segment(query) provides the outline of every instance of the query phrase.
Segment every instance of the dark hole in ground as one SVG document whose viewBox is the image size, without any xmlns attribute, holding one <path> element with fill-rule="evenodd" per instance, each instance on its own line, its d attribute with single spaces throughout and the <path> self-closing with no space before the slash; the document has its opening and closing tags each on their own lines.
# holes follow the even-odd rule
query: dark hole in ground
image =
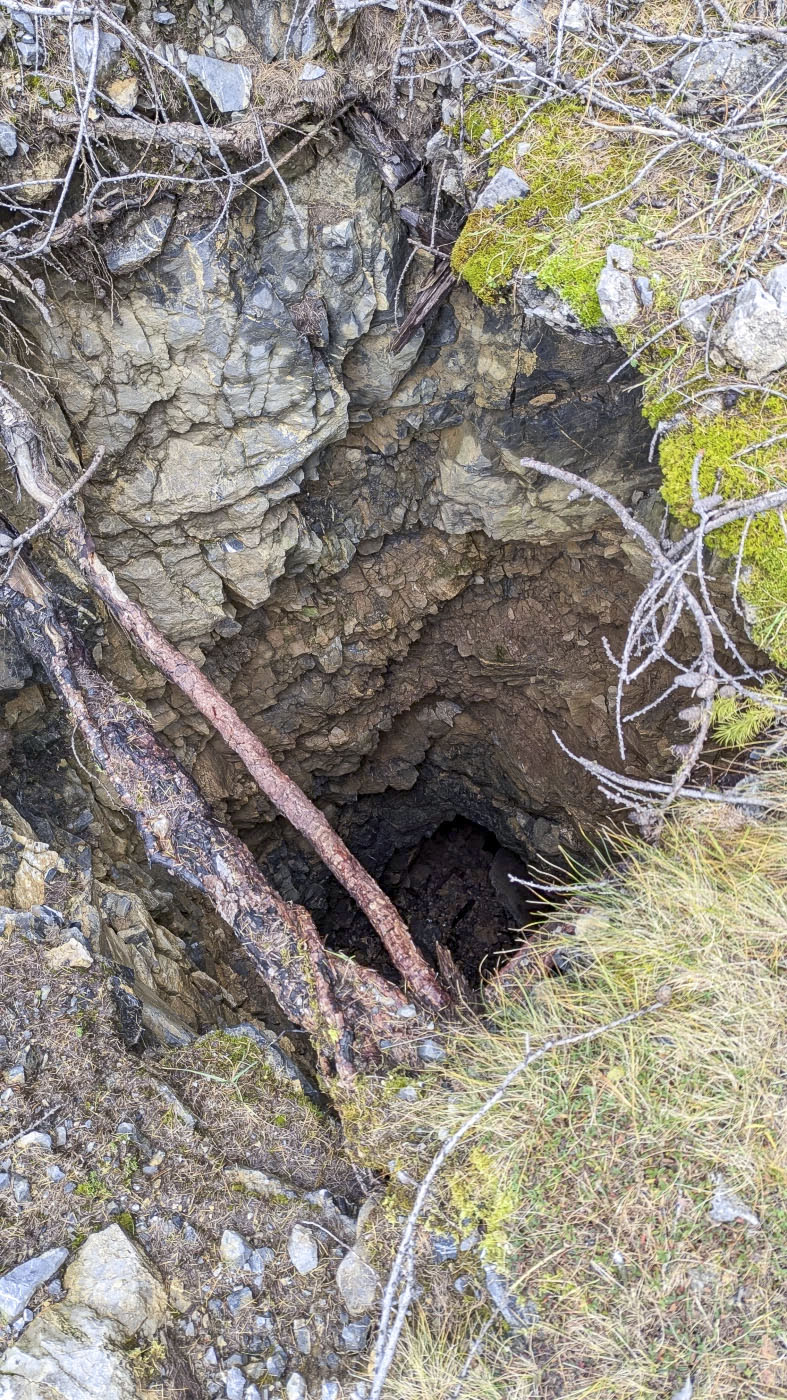
<svg viewBox="0 0 787 1400">
<path fill-rule="evenodd" d="M 413 848 L 394 855 L 379 880 L 408 924 L 414 940 L 434 964 L 437 941 L 446 946 L 463 975 L 475 986 L 521 943 L 519 931 L 544 905 L 525 888 L 510 881 L 507 875 L 528 876 L 524 858 L 504 848 L 490 832 L 461 816 L 441 824 L 432 835 Z M 391 976 L 392 968 L 365 918 L 337 886 L 330 898 L 328 914 L 320 923 L 330 945 Z"/>
</svg>

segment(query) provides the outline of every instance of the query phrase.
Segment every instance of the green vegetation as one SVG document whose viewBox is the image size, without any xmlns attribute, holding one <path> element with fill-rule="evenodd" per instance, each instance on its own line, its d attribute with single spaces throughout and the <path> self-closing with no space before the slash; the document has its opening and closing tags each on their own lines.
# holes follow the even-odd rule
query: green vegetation
<svg viewBox="0 0 787 1400">
<path fill-rule="evenodd" d="M 784 1394 L 781 1337 L 787 1294 L 787 1216 L 782 1205 L 787 1173 L 781 1077 L 787 1043 L 787 885 L 783 855 L 787 838 L 787 774 L 781 768 L 763 778 L 773 795 L 772 820 L 753 823 L 728 810 L 684 802 L 674 811 L 658 847 L 620 839 L 613 878 L 583 893 L 572 931 L 541 929 L 528 985 L 509 983 L 490 997 L 482 1017 L 457 1029 L 446 1069 L 423 1075 L 418 1105 L 380 1099 L 377 1120 L 367 1117 L 367 1138 L 383 1160 L 392 1144 L 410 1144 L 409 1174 L 420 1179 L 440 1137 L 459 1126 L 522 1057 L 524 1045 L 607 1025 L 670 988 L 665 1008 L 595 1041 L 557 1051 L 521 1075 L 438 1180 L 429 1226 L 470 1216 L 482 1223 L 490 1191 L 508 1207 L 494 1223 L 489 1244 L 539 1318 L 525 1347 L 507 1344 L 505 1329 L 492 1329 L 468 1392 L 486 1397 L 641 1400 L 674 1393 L 691 1374 L 695 1393 L 725 1400 Z M 471 1293 L 463 1306 L 454 1298 L 413 1322 L 390 1391 L 393 1400 L 448 1400 L 486 1313 Z M 723 1182 L 763 1224 L 713 1223 L 709 1208 Z M 560 977 L 537 975 L 541 956 L 559 948 L 575 970 Z M 457 1263 L 457 1273 L 473 1268 L 471 1254 Z"/>
<path fill-rule="evenodd" d="M 701 454 L 697 480 L 703 497 L 718 490 L 725 500 L 747 500 L 787 483 L 787 457 L 784 440 L 772 441 L 787 433 L 787 410 L 781 398 L 773 396 L 767 399 L 751 394 L 740 399 L 733 410 L 694 420 L 669 432 L 661 441 L 662 493 L 675 518 L 688 527 L 698 523 L 692 508 L 691 479 L 693 462 Z M 708 536 L 708 544 L 726 558 L 737 558 L 744 533 L 740 593 L 756 612 L 751 631 L 755 641 L 780 665 L 787 664 L 787 536 L 779 512 L 771 511 L 750 521 L 738 521 Z"/>
</svg>

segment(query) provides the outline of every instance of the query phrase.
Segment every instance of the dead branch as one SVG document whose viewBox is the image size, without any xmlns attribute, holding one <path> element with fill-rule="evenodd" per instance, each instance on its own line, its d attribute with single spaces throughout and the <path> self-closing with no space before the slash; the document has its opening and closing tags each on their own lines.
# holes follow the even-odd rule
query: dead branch
<svg viewBox="0 0 787 1400">
<path fill-rule="evenodd" d="M 101 562 L 85 523 L 69 503 L 65 505 L 49 469 L 42 441 L 26 409 L 0 384 L 0 438 L 22 489 L 47 511 L 57 507 L 52 523 L 52 536 L 149 661 L 187 696 L 196 709 L 209 721 L 242 762 L 273 805 L 308 840 L 337 879 L 358 904 L 380 936 L 392 960 L 416 997 L 435 1007 L 446 1006 L 448 999 L 435 974 L 414 944 L 406 926 L 390 900 L 338 836 L 325 817 L 294 782 L 278 768 L 267 749 L 201 670 L 159 632 L 143 608 L 128 597 L 110 570 Z"/>
<path fill-rule="evenodd" d="M 307 910 L 282 900 L 264 878 L 246 845 L 215 820 L 199 789 L 152 730 L 139 707 L 122 699 L 108 680 L 102 677 L 62 612 L 57 607 L 43 578 L 20 558 L 14 561 L 0 599 L 6 618 L 24 649 L 40 664 L 83 737 L 90 754 L 137 825 L 149 858 L 204 894 L 229 927 L 290 1020 L 311 1033 L 326 1073 L 332 1064 L 342 1079 L 380 1059 L 380 1038 L 390 1039 L 393 1057 L 415 1060 L 415 1022 L 395 1014 L 408 1004 L 404 995 L 379 975 L 365 970 L 347 958 L 327 953 Z M 0 519 L 6 545 L 10 527 Z"/>
</svg>

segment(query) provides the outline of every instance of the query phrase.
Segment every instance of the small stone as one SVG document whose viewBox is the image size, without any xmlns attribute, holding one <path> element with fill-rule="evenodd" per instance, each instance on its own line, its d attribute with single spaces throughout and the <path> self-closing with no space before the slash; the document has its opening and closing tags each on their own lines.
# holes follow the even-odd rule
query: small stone
<svg viewBox="0 0 787 1400">
<path fill-rule="evenodd" d="M 226 62 L 205 56 L 192 54 L 188 56 L 186 66 L 188 74 L 199 82 L 212 99 L 219 111 L 225 113 L 244 110 L 249 106 L 252 89 L 252 78 L 250 69 L 244 65 Z"/>
<path fill-rule="evenodd" d="M 57 1183 L 65 1179 L 65 1172 L 56 1164 L 52 1164 L 47 1167 L 47 1176 L 50 1181 Z"/>
<path fill-rule="evenodd" d="M 379 1283 L 378 1275 L 372 1267 L 357 1250 L 351 1248 L 340 1262 L 336 1276 L 336 1282 L 346 1307 L 352 1317 L 367 1313 L 374 1303 Z"/>
<path fill-rule="evenodd" d="M 610 261 L 600 274 L 597 286 L 597 294 L 602 313 L 608 324 L 613 327 L 627 325 L 636 320 L 641 313 L 641 306 L 632 277 L 627 272 L 620 270 Z"/>
<path fill-rule="evenodd" d="M 68 1256 L 68 1250 L 62 1247 L 52 1249 L 38 1256 L 24 1262 L 0 1277 L 0 1318 L 7 1324 L 13 1322 L 22 1315 L 30 1299 L 38 1288 L 49 1281 L 65 1262 Z"/>
<path fill-rule="evenodd" d="M 203 1353 L 203 1363 L 208 1367 L 216 1367 L 218 1360 L 216 1352 L 213 1346 L 211 1346 Z"/>
<path fill-rule="evenodd" d="M 246 1387 L 244 1395 L 244 1400 L 263 1400 L 262 1394 L 257 1386 L 252 1383 Z M 266 1397 L 268 1393 L 266 1390 Z"/>
<path fill-rule="evenodd" d="M 721 350 L 729 362 L 744 369 L 749 378 L 760 379 L 787 365 L 787 313 L 757 279 L 751 277 L 737 293 L 732 313 L 715 340 L 716 347 Z"/>
<path fill-rule="evenodd" d="M 4 1078 L 6 1083 L 15 1088 L 24 1086 L 26 1078 L 24 1066 L 19 1063 L 5 1071 Z"/>
<path fill-rule="evenodd" d="M 297 1349 L 301 1355 L 308 1356 L 311 1352 L 311 1334 L 310 1329 L 305 1319 L 295 1319 L 293 1323 L 293 1332 Z"/>
<path fill-rule="evenodd" d="M 306 1275 L 318 1267 L 319 1257 L 317 1242 L 312 1232 L 304 1226 L 297 1224 L 291 1230 L 287 1245 L 288 1255 L 293 1265 L 301 1275 Z"/>
<path fill-rule="evenodd" d="M 446 1056 L 445 1052 L 441 1045 L 433 1039 L 429 1039 L 419 1044 L 417 1052 L 419 1058 L 426 1063 L 439 1063 L 445 1060 Z"/>
<path fill-rule="evenodd" d="M 286 1394 L 287 1400 L 307 1400 L 307 1388 L 305 1379 L 300 1373 L 293 1371 L 288 1380 L 286 1386 Z"/>
<path fill-rule="evenodd" d="M 760 1229 L 760 1220 L 756 1213 L 747 1206 L 743 1200 L 726 1185 L 723 1179 L 720 1175 L 716 1180 L 716 1185 L 713 1195 L 709 1212 L 710 1220 L 715 1224 L 723 1224 L 741 1222 L 745 1223 L 756 1229 Z"/>
<path fill-rule="evenodd" d="M 17 1141 L 15 1145 L 17 1149 L 21 1151 L 36 1150 L 48 1152 L 52 1152 L 53 1144 L 51 1136 L 47 1133 L 33 1130 L 23 1134 Z"/>
<path fill-rule="evenodd" d="M 276 1379 L 282 1377 L 287 1367 L 288 1358 L 287 1354 L 282 1347 L 278 1346 L 266 1357 L 265 1363 L 268 1374 Z"/>
<path fill-rule="evenodd" d="M 250 1247 L 240 1234 L 233 1230 L 225 1229 L 222 1235 L 220 1245 L 220 1255 L 223 1263 L 230 1269 L 239 1270 L 243 1268 L 251 1252 Z"/>
<path fill-rule="evenodd" d="M 485 1268 L 485 1278 L 487 1290 L 493 1302 L 512 1331 L 519 1332 L 533 1330 L 538 1320 L 538 1314 L 535 1304 L 529 1301 L 521 1304 L 508 1289 L 505 1281 L 491 1265 Z"/>
<path fill-rule="evenodd" d="M 238 25 L 230 24 L 225 33 L 225 38 L 230 48 L 234 52 L 241 52 L 248 46 L 248 40 L 246 34 Z"/>
<path fill-rule="evenodd" d="M 45 960 L 50 969 L 59 970 L 67 968 L 80 969 L 86 969 L 92 966 L 93 958 L 89 951 L 81 941 L 74 937 L 70 937 L 60 944 L 46 951 L 44 955 Z"/>
<path fill-rule="evenodd" d="M 72 50 L 75 64 L 86 77 L 89 73 L 93 62 L 94 38 L 92 25 L 80 25 L 73 26 L 72 35 Z M 96 63 L 96 76 L 101 76 L 110 68 L 120 54 L 121 42 L 117 35 L 98 29 L 98 51 Z"/>
<path fill-rule="evenodd" d="M 152 16 L 154 23 L 163 26 L 168 26 L 173 25 L 176 21 L 176 16 L 170 11 L 161 9 L 154 11 Z"/>
<path fill-rule="evenodd" d="M 587 31 L 588 25 L 588 13 L 586 4 L 581 0 L 572 0 L 566 9 L 564 25 L 568 32 L 581 35 Z"/>
<path fill-rule="evenodd" d="M 227 1371 L 225 1379 L 225 1389 L 227 1400 L 243 1400 L 246 1383 L 246 1379 L 242 1370 L 238 1366 L 233 1366 Z"/>
<path fill-rule="evenodd" d="M 14 1198 L 18 1204 L 22 1204 L 31 1200 L 31 1190 L 29 1181 L 25 1178 L 21 1176 L 14 1175 L 12 1178 L 12 1191 Z"/>
<path fill-rule="evenodd" d="M 341 1387 L 339 1381 L 333 1378 L 322 1381 L 321 1394 L 320 1400 L 340 1400 L 341 1394 Z"/>
<path fill-rule="evenodd" d="M 275 1254 L 273 1250 L 267 1247 L 252 1249 L 244 1267 L 245 1271 L 250 1273 L 255 1276 L 261 1277 L 267 1265 L 273 1262 L 275 1258 Z"/>
<path fill-rule="evenodd" d="M 680 303 L 679 310 L 682 326 L 693 339 L 699 342 L 704 342 L 707 338 L 710 322 L 710 315 L 713 303 L 709 295 L 705 294 L 697 298 L 687 298 Z"/>
<path fill-rule="evenodd" d="M 408 1085 L 400 1089 L 397 1096 L 404 1101 L 413 1103 L 417 1101 L 418 1095 L 416 1088 L 413 1086 Z"/>
<path fill-rule="evenodd" d="M 348 1324 L 341 1329 L 341 1337 L 343 1345 L 348 1352 L 357 1353 L 362 1352 L 366 1345 L 370 1327 L 370 1320 L 368 1317 Z"/>
<path fill-rule="evenodd" d="M 13 157 L 16 152 L 18 143 L 15 127 L 10 123 L 5 121 L 0 121 L 0 153 L 7 157 Z"/>
<path fill-rule="evenodd" d="M 326 72 L 325 68 L 313 63 L 307 62 L 301 71 L 300 76 L 300 80 L 306 82 L 314 81 L 320 79 L 325 76 Z"/>
<path fill-rule="evenodd" d="M 530 186 L 509 167 L 501 166 L 479 195 L 475 205 L 475 209 L 492 208 L 511 199 L 523 199 L 530 193 Z"/>
<path fill-rule="evenodd" d="M 433 1257 L 437 1263 L 444 1263 L 456 1259 L 458 1255 L 458 1243 L 455 1237 L 448 1235 L 434 1235 L 430 1237 Z"/>
<path fill-rule="evenodd" d="M 685 1381 L 680 1388 L 673 1392 L 672 1400 L 692 1400 L 693 1392 L 694 1388 L 691 1376 L 687 1376 Z"/>
<path fill-rule="evenodd" d="M 732 38 L 719 38 L 705 41 L 674 62 L 671 71 L 673 80 L 695 91 L 699 89 L 722 91 L 734 94 L 756 94 L 776 64 L 768 46 L 744 43 Z"/>
<path fill-rule="evenodd" d="M 107 97 L 116 111 L 122 115 L 128 115 L 134 110 L 139 96 L 139 83 L 136 75 L 131 77 L 114 79 L 106 84 L 105 91 Z"/>
<path fill-rule="evenodd" d="M 226 1298 L 226 1306 L 232 1317 L 237 1317 L 240 1312 L 252 1305 L 254 1300 L 252 1290 L 248 1287 L 233 1290 Z"/>
</svg>

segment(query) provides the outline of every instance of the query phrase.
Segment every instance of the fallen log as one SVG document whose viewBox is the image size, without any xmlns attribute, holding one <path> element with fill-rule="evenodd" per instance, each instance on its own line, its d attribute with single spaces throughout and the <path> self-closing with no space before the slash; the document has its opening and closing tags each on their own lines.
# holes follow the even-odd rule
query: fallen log
<svg viewBox="0 0 787 1400">
<path fill-rule="evenodd" d="M 284 901 L 267 882 L 246 845 L 216 820 L 197 786 L 151 728 L 140 707 L 126 701 L 97 670 L 84 645 L 56 604 L 43 577 L 17 556 L 0 591 L 0 606 L 19 643 L 43 670 L 124 809 L 134 818 L 150 860 L 163 865 L 170 873 L 203 893 L 231 930 L 288 1018 L 311 1034 L 324 1073 L 349 1081 L 356 1069 L 368 1069 L 380 1061 L 383 1039 L 388 1055 L 401 1062 L 415 1061 L 418 1036 L 426 1034 L 417 1017 L 401 1017 L 408 999 L 383 977 L 325 949 L 310 915 L 303 907 Z M 13 531 L 0 517 L 7 542 Z"/>
<path fill-rule="evenodd" d="M 76 508 L 63 503 L 51 523 L 50 535 L 72 561 L 121 626 L 156 669 L 181 690 L 235 752 L 272 804 L 307 840 L 366 915 L 414 996 L 438 1009 L 450 1001 L 437 976 L 413 942 L 408 929 L 388 897 L 341 840 L 324 815 L 275 763 L 270 753 L 198 666 L 159 632 L 142 606 L 132 601 L 97 554 L 93 540 Z M 48 512 L 63 498 L 49 470 L 43 444 L 28 411 L 0 384 L 0 438 L 22 489 Z"/>
</svg>

